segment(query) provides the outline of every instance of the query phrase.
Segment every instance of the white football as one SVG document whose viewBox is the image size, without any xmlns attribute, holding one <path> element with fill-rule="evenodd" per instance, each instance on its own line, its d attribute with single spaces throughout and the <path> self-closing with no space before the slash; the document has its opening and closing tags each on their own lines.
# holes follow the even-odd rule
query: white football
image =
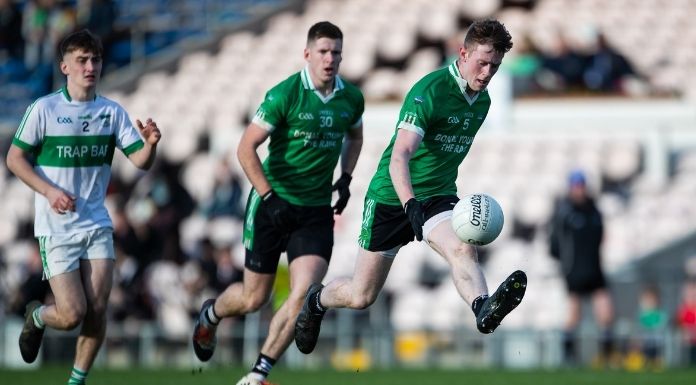
<svg viewBox="0 0 696 385">
<path fill-rule="evenodd" d="M 471 194 L 463 196 L 453 209 L 451 221 L 454 230 L 457 235 L 463 242 L 474 245 L 480 246 L 489 244 L 497 238 L 502 230 L 504 222 L 504 214 L 498 202 L 491 196 L 484 194 Z"/>
</svg>

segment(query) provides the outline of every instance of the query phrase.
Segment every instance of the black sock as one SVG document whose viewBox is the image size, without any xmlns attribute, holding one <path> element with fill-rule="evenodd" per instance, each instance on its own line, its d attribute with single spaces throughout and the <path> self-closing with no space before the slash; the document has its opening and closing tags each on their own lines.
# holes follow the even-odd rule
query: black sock
<svg viewBox="0 0 696 385">
<path fill-rule="evenodd" d="M 326 312 L 326 308 L 320 304 L 320 296 L 323 289 L 318 291 L 310 297 L 309 302 L 309 307 L 311 312 L 315 314 L 319 314 L 322 315 Z"/>
<path fill-rule="evenodd" d="M 564 359 L 567 363 L 571 364 L 575 364 L 577 359 L 576 354 L 576 349 L 575 336 L 573 332 L 566 331 L 563 335 L 563 341 Z"/>
<path fill-rule="evenodd" d="M 472 309 L 476 317 L 477 316 L 478 316 L 485 302 L 488 298 L 490 296 L 486 295 L 482 295 L 478 297 L 472 302 Z"/>
<path fill-rule="evenodd" d="M 606 329 L 602 331 L 600 339 L 600 346 L 602 355 L 607 358 L 614 352 L 614 340 L 612 331 L 610 329 Z"/>
<path fill-rule="evenodd" d="M 260 353 L 252 370 L 253 373 L 258 373 L 264 377 L 267 377 L 273 366 L 277 360 Z"/>
</svg>

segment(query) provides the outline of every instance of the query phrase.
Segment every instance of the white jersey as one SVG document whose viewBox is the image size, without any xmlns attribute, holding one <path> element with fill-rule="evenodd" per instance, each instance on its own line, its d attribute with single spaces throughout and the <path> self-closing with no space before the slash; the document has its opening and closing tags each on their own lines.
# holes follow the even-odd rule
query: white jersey
<svg viewBox="0 0 696 385">
<path fill-rule="evenodd" d="M 85 102 L 72 100 L 65 87 L 58 91 L 36 100 L 27 110 L 11 143 L 26 151 L 33 153 L 35 161 L 34 169 L 37 174 L 76 197 L 75 211 L 61 215 L 52 210 L 47 199 L 39 193 L 35 193 L 35 237 L 65 234 L 73 234 L 104 227 L 113 227 L 104 202 L 111 175 L 111 165 L 115 148 L 120 149 L 126 156 L 142 148 L 144 144 L 137 130 L 132 124 L 126 111 L 118 103 L 97 95 L 94 100 Z"/>
</svg>

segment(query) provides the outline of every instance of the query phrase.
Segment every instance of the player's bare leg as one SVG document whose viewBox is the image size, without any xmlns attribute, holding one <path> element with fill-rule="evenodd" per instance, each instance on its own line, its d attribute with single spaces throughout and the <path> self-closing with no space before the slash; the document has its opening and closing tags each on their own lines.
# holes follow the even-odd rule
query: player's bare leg
<svg viewBox="0 0 696 385">
<path fill-rule="evenodd" d="M 294 321 L 302 306 L 307 288 L 314 282 L 321 282 L 328 269 L 328 264 L 324 258 L 314 255 L 296 258 L 289 266 L 290 271 L 291 289 L 288 299 L 274 315 L 271 321 L 269 332 L 269 336 L 263 345 L 262 352 L 272 357 L 279 357 L 292 342 L 294 335 Z"/>
<path fill-rule="evenodd" d="M 288 347 L 294 338 L 294 328 L 295 320 L 302 306 L 306 292 L 311 283 L 320 283 L 329 267 L 326 260 L 316 255 L 308 255 L 295 258 L 289 266 L 290 286 L 289 297 L 275 313 L 271 320 L 268 336 L 264 343 L 257 361 L 251 371 L 240 380 L 236 385 L 254 385 L 262 383 L 276 361 Z"/>
<path fill-rule="evenodd" d="M 43 305 L 35 302 L 27 306 L 27 310 L 24 327 L 19 340 L 20 351 L 24 360 L 31 363 L 37 358 L 45 326 L 60 330 L 70 330 L 76 327 L 82 320 L 86 311 L 86 300 L 84 294 L 79 270 L 69 272 L 57 275 L 49 279 L 49 284 L 54 294 L 55 303 Z"/>
<path fill-rule="evenodd" d="M 109 295 L 112 287 L 114 261 L 110 259 L 99 259 L 95 260 L 82 260 L 80 268 L 86 301 L 86 310 L 81 331 L 78 337 L 75 361 L 75 366 L 86 373 L 91 367 L 104 339 L 106 328 L 106 313 Z"/>
<path fill-rule="evenodd" d="M 299 350 L 308 355 L 314 348 L 318 339 L 323 313 L 319 307 L 328 308 L 340 308 L 365 309 L 375 301 L 386 280 L 389 271 L 393 262 L 393 258 L 384 257 L 380 253 L 367 251 L 361 248 L 357 258 L 352 278 L 339 278 L 329 282 L 322 290 L 321 286 L 314 285 L 309 288 L 304 303 L 295 323 L 295 340 Z"/>
<path fill-rule="evenodd" d="M 486 281 L 479 264 L 476 249 L 460 240 L 456 235 L 449 219 L 436 225 L 426 236 L 432 248 L 445 258 L 451 266 L 452 274 L 455 285 L 460 295 L 472 308 L 477 320 L 477 327 L 481 333 L 492 333 L 499 325 L 503 318 L 519 305 L 526 291 L 527 279 L 526 274 L 519 270 L 512 273 L 491 296 L 489 296 Z M 427 221 L 424 228 L 428 227 Z"/>
<path fill-rule="evenodd" d="M 322 291 L 320 300 L 322 305 L 328 308 L 341 308 L 364 309 L 374 303 L 386 280 L 394 259 L 382 256 L 379 252 L 373 252 L 360 248 L 357 256 L 352 278 L 338 278 L 328 283 Z"/>
<path fill-rule="evenodd" d="M 275 278 L 275 274 L 265 274 L 257 273 L 245 268 L 243 281 L 232 284 L 219 296 L 215 299 L 211 299 L 204 302 L 195 324 L 192 339 L 195 353 L 201 361 L 208 361 L 213 355 L 216 342 L 216 327 L 223 318 L 246 314 L 257 310 L 268 301 Z"/>
<path fill-rule="evenodd" d="M 41 316 L 46 325 L 57 330 L 71 330 L 78 326 L 84 317 L 87 307 L 81 275 L 79 270 L 75 270 L 67 273 L 57 275 L 49 279 L 49 284 L 52 290 L 55 300 L 55 304 L 44 306 L 41 312 Z"/>
<path fill-rule="evenodd" d="M 452 279 L 459 294 L 470 306 L 476 298 L 488 295 L 488 290 L 485 278 L 478 261 L 478 257 L 476 249 L 472 246 L 465 243 L 461 242 L 454 232 L 450 221 L 446 220 L 436 225 L 427 237 L 430 246 L 447 261 L 451 268 Z"/>
</svg>

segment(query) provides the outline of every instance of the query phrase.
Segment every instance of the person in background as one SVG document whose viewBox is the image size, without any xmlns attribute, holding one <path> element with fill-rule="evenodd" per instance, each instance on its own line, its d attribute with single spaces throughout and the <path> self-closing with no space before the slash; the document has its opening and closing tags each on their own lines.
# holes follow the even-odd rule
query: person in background
<svg viewBox="0 0 696 385">
<path fill-rule="evenodd" d="M 690 276 L 684 284 L 682 290 L 682 297 L 677 311 L 676 318 L 677 324 L 683 336 L 684 343 L 688 352 L 688 362 L 689 366 L 696 366 L 696 276 Z"/>
<path fill-rule="evenodd" d="M 577 363 L 576 340 L 576 332 L 581 320 L 582 300 L 591 299 L 595 317 L 600 333 L 600 362 L 605 363 L 611 356 L 614 351 L 614 345 L 612 329 L 614 318 L 613 305 L 601 263 L 601 247 L 604 231 L 603 217 L 589 192 L 585 174 L 580 170 L 574 170 L 569 174 L 567 195 L 556 202 L 549 226 L 549 243 L 551 256 L 559 260 L 564 280 L 568 291 L 569 301 L 568 318 L 565 325 L 564 342 L 565 361 L 572 365 Z"/>
<path fill-rule="evenodd" d="M 626 58 L 609 44 L 604 34 L 598 32 L 596 49 L 587 59 L 586 66 L 583 72 L 583 83 L 589 90 L 610 93 L 620 94 L 625 93 L 625 80 L 630 77 L 640 77 Z"/>
<path fill-rule="evenodd" d="M 660 303 L 659 291 L 656 286 L 646 286 L 640 294 L 639 305 L 638 322 L 642 332 L 641 344 L 642 352 L 645 362 L 645 368 L 653 370 L 661 370 L 663 363 L 662 349 L 669 317 L 665 311 L 661 308 Z"/>
<path fill-rule="evenodd" d="M 20 10 L 19 5 L 11 0 L 0 0 L 0 66 L 9 61 L 23 61 L 24 49 L 24 40 L 22 34 L 22 14 Z"/>
<path fill-rule="evenodd" d="M 241 177 L 233 170 L 227 159 L 221 159 L 216 166 L 215 177 L 212 194 L 208 199 L 200 204 L 200 210 L 206 218 L 211 219 L 222 217 L 235 218 L 243 221 L 243 211 L 241 203 L 243 198 Z"/>
<path fill-rule="evenodd" d="M 111 0 L 77 0 L 76 9 L 76 22 L 78 27 L 88 29 L 103 41 L 105 59 L 110 59 L 111 47 L 115 38 L 115 23 L 118 15 L 115 2 Z"/>
<path fill-rule="evenodd" d="M 55 83 L 59 83 L 59 79 L 54 75 L 54 60 L 56 56 L 56 48 L 65 36 L 76 28 L 73 9 L 69 4 L 52 0 L 34 0 L 28 2 L 23 10 L 23 20 L 22 25 L 25 44 L 24 55 L 24 64 L 30 74 L 30 81 L 34 93 L 40 95 L 49 92 L 53 89 Z"/>
</svg>

